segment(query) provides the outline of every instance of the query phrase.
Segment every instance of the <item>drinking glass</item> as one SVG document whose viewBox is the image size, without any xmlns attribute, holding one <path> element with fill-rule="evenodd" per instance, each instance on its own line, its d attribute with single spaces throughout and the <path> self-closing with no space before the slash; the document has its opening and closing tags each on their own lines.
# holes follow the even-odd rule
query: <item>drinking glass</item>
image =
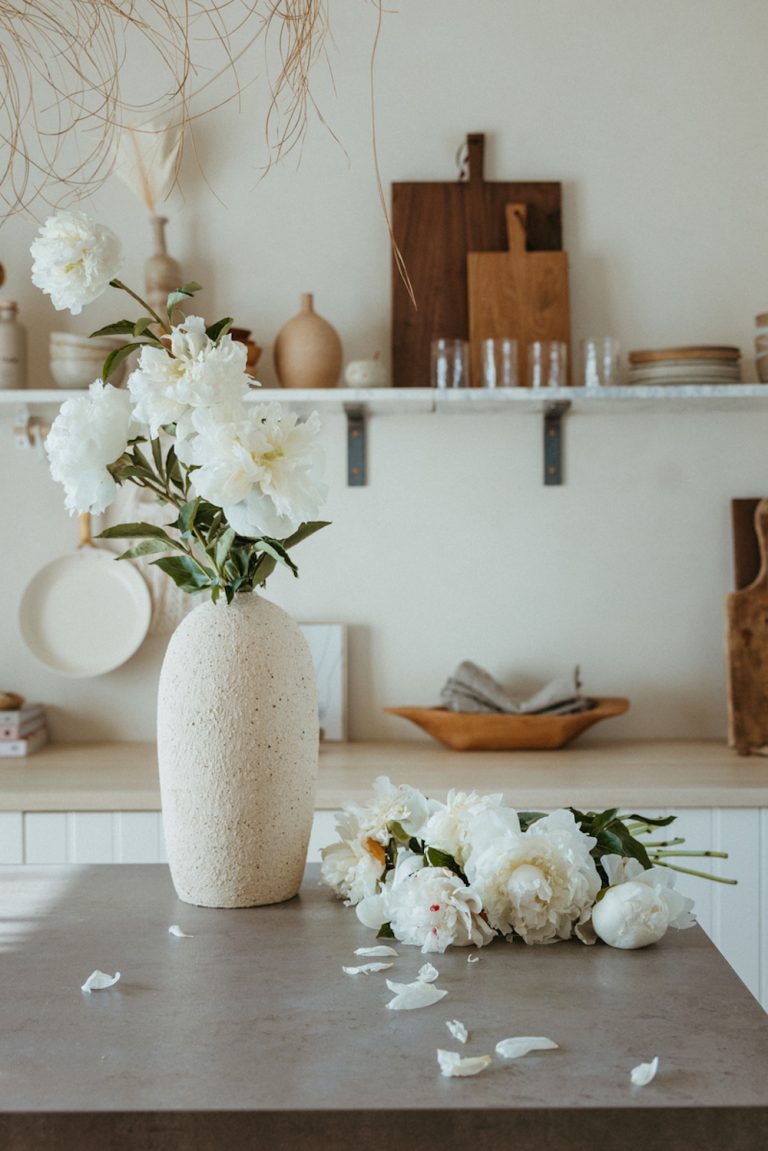
<svg viewBox="0 0 768 1151">
<path fill-rule="evenodd" d="M 438 338 L 431 343 L 430 382 L 432 387 L 442 389 L 465 388 L 469 387 L 469 349 L 467 340 L 450 338 Z"/>
<path fill-rule="evenodd" d="M 488 338 L 480 341 L 482 386 L 487 388 L 508 387 L 517 387 L 518 348 L 517 340 L 506 337 L 501 338 Z"/>
<path fill-rule="evenodd" d="M 528 386 L 535 388 L 548 387 L 567 387 L 567 345 L 562 341 L 543 340 L 531 342 L 528 346 Z"/>
<path fill-rule="evenodd" d="M 580 355 L 579 384 L 586 387 L 615 386 L 619 384 L 620 349 L 618 340 L 613 337 L 589 337 L 580 341 Z"/>
</svg>

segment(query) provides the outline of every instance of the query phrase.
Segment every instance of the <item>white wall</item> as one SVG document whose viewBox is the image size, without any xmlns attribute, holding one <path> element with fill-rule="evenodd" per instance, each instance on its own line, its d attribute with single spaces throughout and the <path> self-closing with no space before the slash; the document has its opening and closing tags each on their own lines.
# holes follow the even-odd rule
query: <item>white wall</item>
<svg viewBox="0 0 768 1151">
<path fill-rule="evenodd" d="M 301 580 L 279 573 L 269 593 L 302 620 L 349 622 L 352 737 L 420 737 L 402 721 L 381 714 L 387 704 L 436 702 L 442 682 L 461 658 L 472 658 L 506 681 L 537 682 L 580 663 L 586 691 L 629 696 L 630 714 L 596 729 L 594 738 L 720 736 L 724 735 L 723 600 L 731 585 L 729 500 L 768 490 L 768 412 L 672 412 L 574 413 L 567 422 L 566 485 L 546 490 L 541 483 L 541 426 L 532 415 L 375 417 L 369 425 L 369 486 L 346 488 L 344 420 L 329 415 L 324 433 L 331 493 L 326 512 L 335 525 L 297 550 Z M 768 308 L 768 151 L 766 144 L 768 9 L 761 0 L 649 0 L 641 5 L 624 0 L 410 0 L 386 16 L 376 69 L 378 146 L 383 182 L 455 177 L 454 153 L 468 131 L 486 132 L 486 179 L 562 179 L 565 244 L 571 255 L 573 336 L 613 331 L 625 348 L 701 342 L 740 344 L 750 380 L 753 315 Z M 197 145 L 217 200 L 187 156 L 182 190 L 168 204 L 170 246 L 188 274 L 206 283 L 201 305 L 209 319 L 231 312 L 264 347 L 262 381 L 272 385 L 271 342 L 306 290 L 342 334 L 347 359 L 389 351 L 390 258 L 371 160 L 368 62 L 375 25 L 374 4 L 332 4 L 335 42 L 328 47 L 336 88 L 317 72 L 319 102 L 343 149 L 315 122 L 304 149 L 260 180 L 262 103 L 257 89 L 198 124 Z M 157 636 L 124 668 L 93 681 L 63 681 L 36 666 L 18 639 L 14 615 L 25 580 L 45 561 L 74 544 L 76 533 L 41 458 L 12 448 L 8 410 L 0 410 L 0 469 L 6 561 L 0 567 L 0 681 L 50 705 L 58 738 L 152 738 L 155 681 L 165 641 Z M 100 301 L 79 318 L 56 313 L 28 280 L 28 248 L 37 223 L 17 216 L 0 229 L 0 256 L 8 274 L 3 293 L 17 298 L 32 341 L 30 384 L 47 387 L 46 346 L 50 329 L 88 330 L 116 316 L 116 296 Z M 122 278 L 139 286 L 151 239 L 143 208 L 112 179 L 85 207 L 124 236 L 129 254 Z"/>
</svg>

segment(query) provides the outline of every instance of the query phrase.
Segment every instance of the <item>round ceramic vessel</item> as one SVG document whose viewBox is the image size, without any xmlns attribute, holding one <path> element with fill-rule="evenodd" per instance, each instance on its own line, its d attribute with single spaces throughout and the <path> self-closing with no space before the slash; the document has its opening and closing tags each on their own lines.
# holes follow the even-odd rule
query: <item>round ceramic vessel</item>
<svg viewBox="0 0 768 1151">
<path fill-rule="evenodd" d="M 158 751 L 163 822 L 171 874 L 178 896 L 188 903 L 211 907 L 246 907 L 282 902 L 297 894 L 303 875 L 314 809 L 319 733 L 316 691 L 311 653 L 298 625 L 280 608 L 255 593 L 238 595 L 232 604 L 206 602 L 189 613 L 172 635 L 161 670 L 158 700 Z"/>
</svg>

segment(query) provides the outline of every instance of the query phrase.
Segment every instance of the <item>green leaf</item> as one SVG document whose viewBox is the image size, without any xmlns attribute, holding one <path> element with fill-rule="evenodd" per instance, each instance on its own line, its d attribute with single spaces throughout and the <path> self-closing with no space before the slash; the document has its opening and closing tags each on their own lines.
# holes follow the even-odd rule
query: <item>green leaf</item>
<svg viewBox="0 0 768 1151">
<path fill-rule="evenodd" d="M 184 555 L 161 558 L 151 562 L 157 566 L 174 580 L 177 586 L 182 590 L 189 592 L 194 592 L 215 585 L 214 573 L 201 565 L 191 557 Z"/>
<path fill-rule="evenodd" d="M 665 817 L 658 817 L 652 818 L 647 816 L 636 814 L 622 816 L 623 821 L 632 821 L 641 822 L 647 825 L 655 827 L 661 827 L 670 825 L 676 818 L 675 814 Z"/>
<path fill-rule="evenodd" d="M 545 817 L 545 813 L 529 811 L 525 811 L 523 812 L 518 812 L 518 816 L 521 825 L 521 829 L 524 831 L 533 823 Z"/>
<path fill-rule="evenodd" d="M 132 334 L 134 327 L 133 321 L 124 319 L 107 325 L 91 333 L 89 338 L 93 338 L 107 335 L 126 334 Z"/>
<path fill-rule="evenodd" d="M 149 331 L 151 336 L 151 325 L 157 322 L 151 317 L 147 316 L 143 316 L 133 324 L 132 334 L 135 336 L 143 335 L 145 331 Z"/>
<path fill-rule="evenodd" d="M 323 528 L 330 525 L 331 521 L 310 521 L 301 524 L 293 534 L 282 541 L 282 545 L 286 550 L 294 546 Z"/>
<path fill-rule="evenodd" d="M 163 527 L 141 522 L 133 522 L 110 526 L 99 532 L 95 538 L 102 539 L 147 538 L 160 539 L 165 541 L 172 546 L 177 546 L 174 540 L 168 536 Z"/>
<path fill-rule="evenodd" d="M 170 293 L 167 298 L 166 309 L 169 319 L 171 318 L 173 312 L 179 304 L 191 298 L 193 293 L 179 289 Z"/>
<path fill-rule="evenodd" d="M 252 584 L 264 587 L 268 578 L 273 572 L 276 566 L 276 561 L 265 553 L 262 553 L 254 566 L 252 576 Z"/>
<path fill-rule="evenodd" d="M 164 476 L 164 465 L 162 453 L 162 448 L 159 437 L 155 437 L 150 440 L 154 464 L 158 475 L 162 477 Z"/>
<path fill-rule="evenodd" d="M 285 549 L 277 540 L 257 539 L 252 546 L 265 552 L 277 562 L 281 563 L 290 568 L 295 576 L 298 576 L 298 568 L 288 555 Z"/>
<path fill-rule="evenodd" d="M 106 358 L 102 370 L 102 378 L 106 380 L 117 365 L 130 355 L 135 350 L 142 347 L 142 344 L 137 342 L 131 342 L 114 349 Z"/>
<path fill-rule="evenodd" d="M 454 857 L 448 853 L 430 846 L 426 846 L 424 852 L 424 856 L 426 861 L 430 866 L 446 868 L 458 876 L 466 883 L 468 882 L 464 873 Z"/>
<path fill-rule="evenodd" d="M 235 531 L 229 526 L 217 540 L 215 547 L 214 559 L 217 566 L 221 567 L 225 560 L 229 552 L 235 537 Z"/>
<path fill-rule="evenodd" d="M 232 317 L 226 317 L 209 326 L 206 330 L 206 333 L 213 343 L 217 343 L 220 338 L 229 330 L 233 322 Z"/>
<path fill-rule="evenodd" d="M 134 558 L 167 551 L 172 544 L 163 541 L 159 539 L 144 539 L 142 542 L 124 552 L 116 558 L 120 560 Z"/>
<path fill-rule="evenodd" d="M 182 536 L 188 536 L 192 533 L 201 503 L 200 497 L 196 497 L 195 499 L 184 504 L 180 509 L 176 525 Z"/>
<path fill-rule="evenodd" d="M 196 292 L 202 290 L 202 285 L 195 281 L 191 281 L 181 287 L 181 291 L 188 295 L 192 295 Z"/>
<path fill-rule="evenodd" d="M 395 936 L 390 923 L 384 923 L 378 930 L 376 938 L 395 938 Z"/>
</svg>

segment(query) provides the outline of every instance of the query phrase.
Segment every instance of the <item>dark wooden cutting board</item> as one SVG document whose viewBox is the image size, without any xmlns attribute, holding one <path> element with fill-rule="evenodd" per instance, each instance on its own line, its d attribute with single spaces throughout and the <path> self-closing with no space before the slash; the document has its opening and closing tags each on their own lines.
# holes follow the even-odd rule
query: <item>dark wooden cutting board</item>
<svg viewBox="0 0 768 1151">
<path fill-rule="evenodd" d="M 468 178 L 450 182 L 392 183 L 392 225 L 394 241 L 402 254 L 416 299 L 415 309 L 393 256 L 392 275 L 392 381 L 396 387 L 429 387 L 430 342 L 438 337 L 469 338 L 469 328 L 466 266 L 467 253 L 504 250 L 507 246 L 505 209 L 508 203 L 523 203 L 527 210 L 527 241 L 529 250 L 555 251 L 562 248 L 560 182 L 486 182 L 483 175 L 484 134 L 467 135 Z"/>
<path fill-rule="evenodd" d="M 755 527 L 761 558 L 760 570 L 750 585 L 729 595 L 726 602 L 727 693 L 728 713 L 728 743 L 742 755 L 753 753 L 768 754 L 768 499 L 762 499 L 755 510 Z"/>
<path fill-rule="evenodd" d="M 508 252 L 469 252 L 467 259 L 468 299 L 471 373 L 474 385 L 480 386 L 480 341 L 490 338 L 510 337 L 518 342 L 518 386 L 525 386 L 527 346 L 530 342 L 554 340 L 564 343 L 568 349 L 568 376 L 570 380 L 570 321 L 567 253 L 560 251 L 526 251 L 527 211 L 525 204 L 507 204 L 506 208 Z"/>
</svg>

